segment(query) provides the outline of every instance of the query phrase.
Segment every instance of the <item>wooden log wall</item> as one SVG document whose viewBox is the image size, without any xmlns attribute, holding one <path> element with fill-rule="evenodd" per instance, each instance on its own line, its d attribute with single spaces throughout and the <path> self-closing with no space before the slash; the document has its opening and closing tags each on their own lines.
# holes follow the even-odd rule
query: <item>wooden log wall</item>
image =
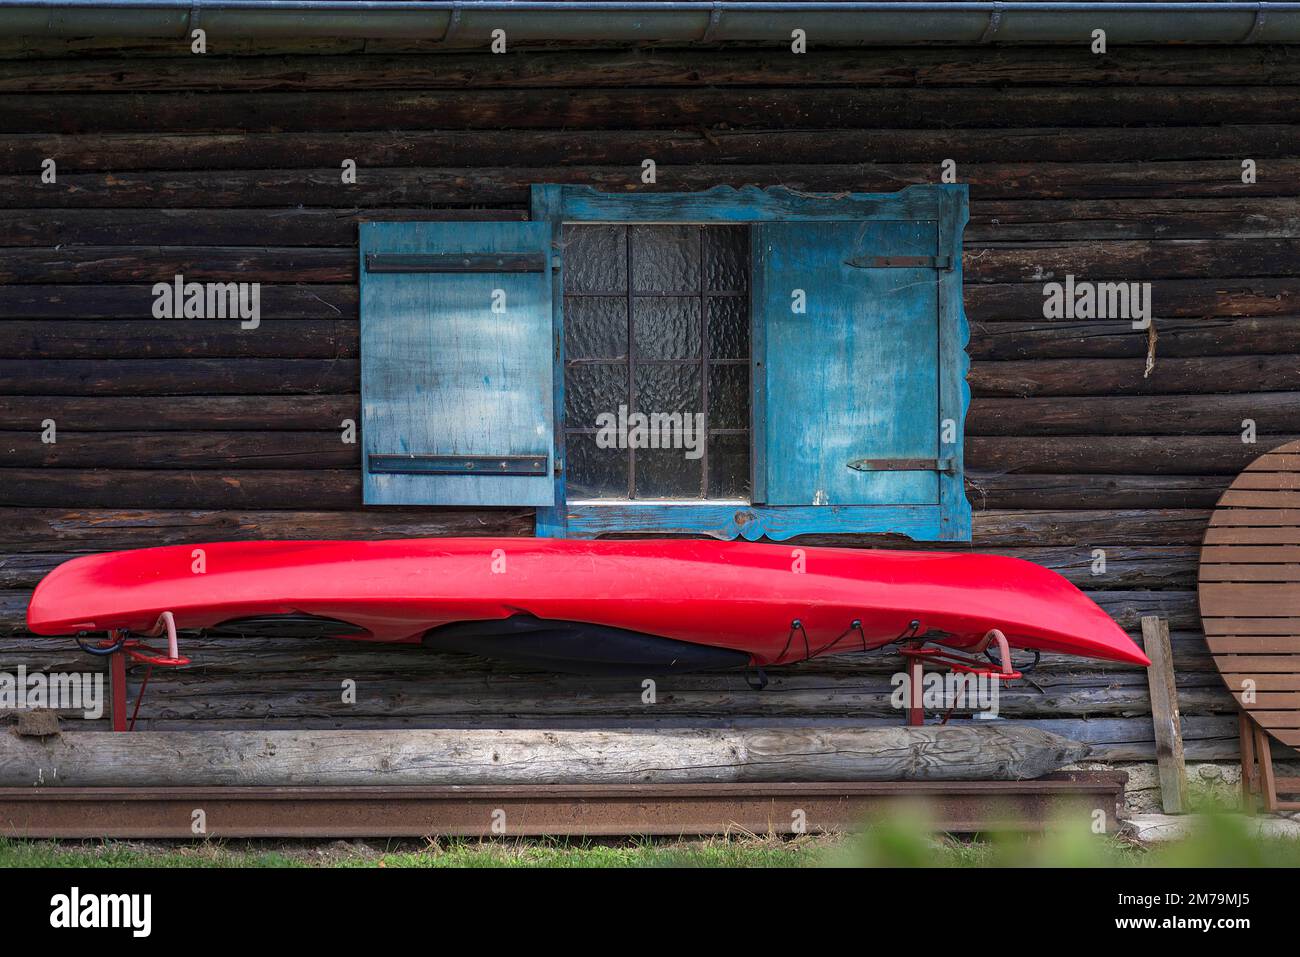
<svg viewBox="0 0 1300 957">
<path fill-rule="evenodd" d="M 981 49 L 812 52 L 683 50 L 439 53 L 421 44 L 324 42 L 268 49 L 241 42 L 196 58 L 170 44 L 88 41 L 0 45 L 0 670 L 87 668 L 70 644 L 23 634 L 25 600 L 43 573 L 74 553 L 219 539 L 531 534 L 528 510 L 361 509 L 358 447 L 340 442 L 341 420 L 359 418 L 356 223 L 363 219 L 524 218 L 530 183 L 558 180 L 625 192 L 777 184 L 803 190 L 886 191 L 937 180 L 945 158 L 972 189 L 964 262 L 972 361 L 967 463 L 976 549 L 1032 559 L 1067 575 L 1136 635 L 1142 614 L 1169 618 L 1189 761 L 1235 756 L 1233 706 L 1209 660 L 1195 604 L 1195 563 L 1208 511 L 1234 474 L 1261 452 L 1300 433 L 1300 57 L 1273 48 Z M 529 674 L 480 661 L 337 642 L 194 641 L 195 668 L 153 677 L 145 724 L 155 729 L 852 725 L 895 723 L 888 678 L 901 664 L 891 657 L 827 659 L 782 671 L 758 694 L 738 674 L 666 678 L 649 706 L 638 682 Z M 1154 756 L 1146 678 L 1140 671 L 1049 655 L 1034 678 L 1004 695 L 1003 713 L 1092 744 L 1110 761 Z M 1155 368 L 1145 374 L 1151 339 L 1124 320 L 1044 320 L 1042 284 L 1065 278 L 1153 283 Z M 260 281 L 263 324 L 151 318 L 151 285 L 180 273 L 190 280 Z M 641 160 L 657 160 L 658 183 L 640 184 Z M 340 183 L 343 160 L 357 161 L 357 184 Z M 44 158 L 57 161 L 57 183 L 39 181 Z M 57 421 L 58 443 L 41 442 L 43 420 Z M 342 702 L 341 683 L 357 681 L 357 703 Z M 1258 182 L 1242 183 L 1244 159 L 1255 160 Z M 1244 419 L 1255 421 L 1256 444 L 1241 441 Z"/>
</svg>

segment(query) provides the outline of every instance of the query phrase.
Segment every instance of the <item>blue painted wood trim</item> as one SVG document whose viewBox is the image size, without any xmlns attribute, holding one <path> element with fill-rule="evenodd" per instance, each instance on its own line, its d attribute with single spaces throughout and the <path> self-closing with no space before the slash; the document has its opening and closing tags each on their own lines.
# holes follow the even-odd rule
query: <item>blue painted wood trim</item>
<svg viewBox="0 0 1300 957">
<path fill-rule="evenodd" d="M 549 222 L 551 227 L 552 303 L 553 337 L 554 342 L 553 401 L 555 430 L 554 443 L 554 505 L 539 507 L 536 512 L 535 533 L 538 537 L 567 537 L 566 481 L 567 469 L 564 423 L 565 396 L 564 335 L 564 267 L 561 204 L 561 185 L 534 185 L 531 190 L 530 220 Z"/>
<path fill-rule="evenodd" d="M 751 227 L 750 284 L 750 376 L 751 398 L 751 493 L 754 504 L 763 504 L 767 498 L 767 390 L 765 356 L 766 352 L 767 324 L 756 304 L 766 300 L 766 272 L 764 268 L 764 249 L 760 226 Z"/>
<path fill-rule="evenodd" d="M 939 327 L 941 366 L 940 417 L 955 419 L 956 441 L 938 452 L 955 456 L 957 468 L 952 475 L 942 475 L 939 506 L 741 506 L 708 504 L 657 505 L 640 502 L 565 507 L 563 473 L 556 482 L 557 507 L 538 509 L 537 535 L 588 538 L 610 533 L 705 534 L 720 538 L 783 539 L 802 534 L 851 534 L 898 533 L 919 541 L 970 541 L 972 512 L 965 496 L 962 438 L 969 401 L 967 344 L 970 332 L 962 306 L 961 233 L 968 217 L 968 188 L 964 185 L 916 185 L 894 193 L 864 194 L 806 194 L 779 187 L 717 187 L 702 192 L 610 194 L 585 186 L 542 184 L 532 188 L 532 218 L 551 221 L 557 254 L 563 246 L 562 222 L 644 223 L 649 222 L 748 223 L 791 221 L 935 221 L 939 227 L 939 256 L 949 255 L 954 268 L 941 274 Z M 556 343 L 555 390 L 557 460 L 563 469 L 563 260 L 554 283 Z"/>
<path fill-rule="evenodd" d="M 941 519 L 939 539 L 947 541 L 969 541 L 972 536 L 972 515 L 964 484 L 964 426 L 970 400 L 970 390 L 968 382 L 969 356 L 966 350 L 969 338 L 969 326 L 964 312 L 962 277 L 962 234 L 968 219 L 968 186 L 962 184 L 933 187 L 943 198 L 943 208 L 939 223 L 939 254 L 952 256 L 953 269 L 939 272 L 939 295 L 940 457 L 951 455 L 956 465 L 955 472 L 939 475 Z M 950 417 L 955 423 L 955 442 L 944 444 L 942 422 Z"/>
<path fill-rule="evenodd" d="M 810 506 L 780 507 L 716 504 L 661 504 L 633 502 L 571 506 L 567 524 L 569 536 L 576 538 L 594 538 L 606 534 L 639 532 L 666 535 L 702 535 L 725 540 L 738 538 L 754 541 L 764 538 L 777 541 L 808 534 L 873 534 L 898 533 L 919 541 L 935 541 L 941 537 L 940 506 Z"/>
<path fill-rule="evenodd" d="M 725 223 L 793 221 L 841 221 L 874 220 L 938 221 L 945 203 L 939 190 L 952 187 L 912 186 L 894 193 L 807 194 L 776 186 L 771 188 L 722 186 L 694 193 L 650 193 L 616 194 L 601 192 L 591 187 L 561 185 L 561 212 L 563 221 L 604 222 L 670 222 Z"/>
</svg>

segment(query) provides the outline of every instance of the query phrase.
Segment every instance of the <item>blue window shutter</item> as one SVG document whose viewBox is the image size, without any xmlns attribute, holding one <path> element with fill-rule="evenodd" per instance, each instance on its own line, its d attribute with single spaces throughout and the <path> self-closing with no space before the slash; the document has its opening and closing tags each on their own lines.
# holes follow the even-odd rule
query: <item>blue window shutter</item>
<svg viewBox="0 0 1300 957">
<path fill-rule="evenodd" d="M 883 221 L 865 222 L 789 222 L 760 224 L 755 245 L 755 500 L 772 505 L 939 505 L 943 470 L 953 468 L 940 447 L 940 274 L 952 264 L 940 247 L 938 225 L 933 221 Z"/>
<path fill-rule="evenodd" d="M 365 504 L 546 506 L 554 504 L 554 450 L 552 284 L 550 225 L 544 222 L 391 223 L 363 223 L 360 230 L 363 487 Z"/>
</svg>

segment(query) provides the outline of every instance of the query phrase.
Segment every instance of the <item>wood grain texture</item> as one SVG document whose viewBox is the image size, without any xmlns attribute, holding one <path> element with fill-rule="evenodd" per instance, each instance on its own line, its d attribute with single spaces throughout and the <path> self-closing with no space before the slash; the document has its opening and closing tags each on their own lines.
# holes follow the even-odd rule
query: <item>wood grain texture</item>
<svg viewBox="0 0 1300 957">
<path fill-rule="evenodd" d="M 0 786 L 369 785 L 755 782 L 759 781 L 1020 780 L 1039 777 L 1088 755 L 1085 745 L 1034 728 L 994 724 L 862 729 L 856 731 L 793 728 L 689 731 L 467 730 L 303 732 L 289 731 L 194 733 L 141 731 L 128 735 L 66 734 L 43 740 L 0 734 Z"/>
<path fill-rule="evenodd" d="M 1256 458 L 1229 487 L 1209 520 L 1199 574 L 1199 605 L 1213 658 L 1234 698 L 1259 726 L 1284 744 L 1300 745 L 1300 696 L 1289 693 L 1300 686 L 1300 527 L 1300 499 L 1291 491 L 1300 487 L 1300 441 L 1292 441 Z"/>
<path fill-rule="evenodd" d="M 972 193 L 964 269 L 974 357 L 966 491 L 974 509 L 972 549 L 1025 556 L 1062 572 L 1132 629 L 1144 614 L 1169 614 L 1188 760 L 1232 759 L 1237 751 L 1233 697 L 1219 685 L 1212 652 L 1255 679 L 1260 708 L 1285 712 L 1299 693 L 1284 650 L 1295 620 L 1247 615 L 1210 620 L 1202 637 L 1193 583 L 1210 508 L 1249 454 L 1300 434 L 1295 243 L 1300 237 L 1300 125 L 1294 116 L 1295 56 L 1274 48 L 1053 49 L 814 51 L 804 57 L 757 50 L 530 51 L 520 56 L 438 52 L 414 41 L 230 43 L 215 60 L 177 56 L 174 44 L 88 39 L 0 42 L 0 107 L 12 132 L 0 139 L 0 425 L 17 464 L 0 470 L 0 610 L 6 630 L 0 666 L 83 667 L 76 649 L 19 634 L 27 597 L 42 573 L 73 553 L 205 540 L 534 533 L 531 511 L 511 508 L 421 510 L 360 508 L 359 469 L 326 443 L 360 413 L 356 244 L 359 221 L 522 221 L 535 182 L 571 183 L 641 196 L 726 185 L 886 191 L 938 180 L 940 159 L 951 156 Z M 168 677 L 144 708 L 154 727 L 225 729 L 479 725 L 692 727 L 895 722 L 881 693 L 892 662 L 839 662 L 781 679 L 781 696 L 755 696 L 724 683 L 683 684 L 666 717 L 637 714 L 620 689 L 559 684 L 447 658 L 387 657 L 375 648 L 209 647 L 210 675 Z M 1027 685 L 1005 698 L 1009 715 L 1091 743 L 1102 760 L 1153 760 L 1155 746 L 1145 679 L 1095 662 L 1045 660 L 1040 693 Z M 1145 337 L 1116 323 L 1043 320 L 1042 283 L 1069 271 L 1081 278 L 1152 281 L 1158 339 L 1154 373 L 1144 379 Z M 151 320 L 151 284 L 176 272 L 262 281 L 263 328 L 256 332 Z M 1201 573 L 1209 585 L 1290 582 L 1300 540 L 1286 524 L 1211 527 Z M 1300 488 L 1278 473 L 1244 474 L 1225 506 L 1285 512 Z M 352 674 L 375 684 L 362 715 L 330 711 L 339 680 Z M 828 534 L 797 540 L 798 544 L 915 548 L 893 536 Z M 51 417 L 70 445 L 44 451 L 31 439 Z M 42 185 L 35 174 L 44 156 L 59 157 L 59 183 Z M 339 183 L 342 156 L 358 159 L 358 184 Z M 640 159 L 659 161 L 659 183 L 640 184 Z M 1258 160 L 1259 182 L 1240 183 L 1241 157 Z M 1238 443 L 1245 419 L 1257 423 L 1257 445 Z M 275 463 L 275 433 L 283 433 L 289 462 Z"/>
</svg>

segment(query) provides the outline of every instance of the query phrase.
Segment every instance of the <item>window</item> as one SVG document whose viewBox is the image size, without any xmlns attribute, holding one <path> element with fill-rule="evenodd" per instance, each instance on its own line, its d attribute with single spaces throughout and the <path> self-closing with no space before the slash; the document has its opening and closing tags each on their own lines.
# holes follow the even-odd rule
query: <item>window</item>
<svg viewBox="0 0 1300 957">
<path fill-rule="evenodd" d="M 809 196 L 780 189 L 720 188 L 697 194 L 605 194 L 585 187 L 537 186 L 528 223 L 370 223 L 362 225 L 362 371 L 366 503 L 537 506 L 538 535 L 590 536 L 629 532 L 782 539 L 801 534 L 896 532 L 923 540 L 968 540 L 971 520 L 961 475 L 967 332 L 961 305 L 960 235 L 967 216 L 964 186 L 919 186 L 896 193 Z"/>
<path fill-rule="evenodd" d="M 750 411 L 748 279 L 750 259 L 748 227 L 685 225 L 575 225 L 564 227 L 565 437 L 568 499 L 679 500 L 750 500 Z M 634 429 L 639 416 L 645 420 L 639 435 Z"/>
</svg>

